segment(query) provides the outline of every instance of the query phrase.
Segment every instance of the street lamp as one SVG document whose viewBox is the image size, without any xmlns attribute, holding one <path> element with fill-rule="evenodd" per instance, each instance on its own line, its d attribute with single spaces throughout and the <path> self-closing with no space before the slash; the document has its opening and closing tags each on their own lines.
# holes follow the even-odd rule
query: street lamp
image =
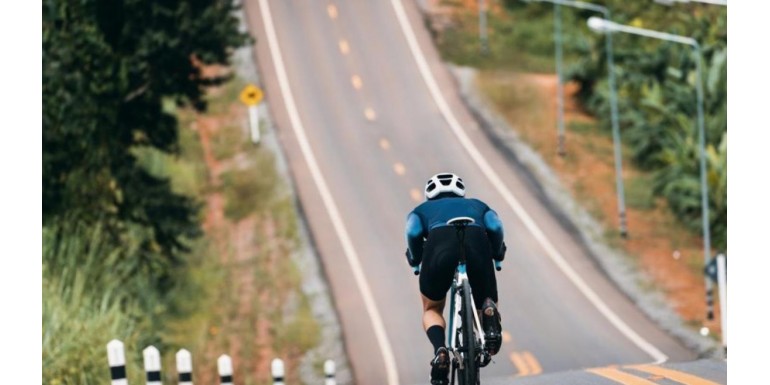
<svg viewBox="0 0 770 385">
<path fill-rule="evenodd" d="M 627 237 L 627 228 L 626 211 L 624 195 L 624 187 L 622 175 L 622 161 L 617 98 L 614 70 L 613 48 L 611 34 L 607 34 L 605 41 L 607 55 L 606 55 L 610 96 L 611 121 L 613 138 L 616 180 L 616 188 L 619 216 L 619 225 L 621 237 Z M 561 29 L 559 5 L 593 11 L 603 14 L 604 19 L 611 20 L 610 12 L 608 8 L 600 5 L 578 1 L 564 0 L 534 0 L 532 1 L 553 3 L 555 8 L 556 56 L 558 80 L 557 91 L 557 116 L 559 131 L 559 152 L 562 156 L 564 149 L 563 94 L 561 67 Z"/>
<path fill-rule="evenodd" d="M 705 133 L 704 124 L 702 72 L 701 48 L 697 41 L 693 38 L 619 24 L 596 17 L 590 17 L 587 22 L 589 28 L 598 32 L 605 33 L 609 36 L 616 31 L 688 45 L 692 47 L 696 53 L 697 73 L 696 87 L 697 99 L 697 119 L 699 134 L 701 191 L 702 199 L 702 218 L 704 245 L 704 265 L 708 263 L 711 252 L 709 223 L 708 196 L 706 174 Z M 712 292 L 712 284 L 706 276 L 705 283 L 707 294 Z"/>
<path fill-rule="evenodd" d="M 480 46 L 480 50 L 482 55 L 488 55 L 489 51 L 487 32 L 487 12 L 486 7 L 485 0 L 479 0 L 478 4 L 479 16 L 479 28 Z"/>
</svg>

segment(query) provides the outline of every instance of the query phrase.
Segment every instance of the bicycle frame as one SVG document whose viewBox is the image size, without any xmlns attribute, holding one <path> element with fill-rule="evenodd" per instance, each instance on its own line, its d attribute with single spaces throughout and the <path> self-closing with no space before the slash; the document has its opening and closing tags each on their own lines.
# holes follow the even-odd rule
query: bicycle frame
<svg viewBox="0 0 770 385">
<path fill-rule="evenodd" d="M 464 281 L 468 281 L 467 271 L 465 263 L 462 262 L 458 264 L 451 289 L 450 304 L 450 313 L 448 335 L 449 333 L 448 344 L 449 349 L 458 360 L 461 370 L 464 361 L 460 358 L 460 353 L 457 348 L 457 331 L 455 325 L 461 325 L 460 306 L 456 306 L 461 303 L 461 289 Z M 476 328 L 476 335 L 480 338 L 482 351 L 485 347 L 485 340 L 483 331 L 480 323 L 476 306 L 471 295 L 471 306 L 474 318 L 474 325 L 471 326 Z"/>
</svg>

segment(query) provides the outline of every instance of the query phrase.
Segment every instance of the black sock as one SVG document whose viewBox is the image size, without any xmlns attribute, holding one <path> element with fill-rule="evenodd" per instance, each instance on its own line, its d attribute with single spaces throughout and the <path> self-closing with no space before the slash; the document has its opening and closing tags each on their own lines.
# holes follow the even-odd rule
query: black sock
<svg viewBox="0 0 770 385">
<path fill-rule="evenodd" d="M 428 337 L 434 348 L 434 355 L 438 349 L 445 346 L 445 331 L 444 327 L 438 325 L 434 325 L 427 329 L 426 333 Z"/>
</svg>

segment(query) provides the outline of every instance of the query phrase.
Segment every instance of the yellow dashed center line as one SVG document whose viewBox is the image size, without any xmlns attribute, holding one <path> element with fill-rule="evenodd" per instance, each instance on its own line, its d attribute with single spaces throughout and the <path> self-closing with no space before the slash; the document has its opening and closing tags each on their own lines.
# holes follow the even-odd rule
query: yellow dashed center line
<svg viewBox="0 0 770 385">
<path fill-rule="evenodd" d="M 624 366 L 628 368 L 641 371 L 656 375 L 665 377 L 671 380 L 690 385 L 718 385 L 717 383 L 701 378 L 691 374 L 653 365 L 634 365 L 632 366 Z"/>
<path fill-rule="evenodd" d="M 517 376 L 526 376 L 530 374 L 529 369 L 522 356 L 518 352 L 514 352 L 509 356 L 512 362 L 516 368 L 517 372 Z"/>
<path fill-rule="evenodd" d="M 523 355 L 524 360 L 528 365 L 531 371 L 532 376 L 533 375 L 542 373 L 542 368 L 539 363 L 535 358 L 530 352 L 524 352 Z"/>
<path fill-rule="evenodd" d="M 330 18 L 335 19 L 337 18 L 337 9 L 335 5 L 331 4 L 330 3 L 327 7 L 327 12 Z"/>
<path fill-rule="evenodd" d="M 379 143 L 380 147 L 384 150 L 388 150 L 390 147 L 390 143 L 387 139 L 383 138 L 379 140 Z"/>
<path fill-rule="evenodd" d="M 601 368 L 589 369 L 586 371 L 603 377 L 625 385 L 656 385 L 656 383 L 635 376 L 630 374 L 611 367 Z"/>
<path fill-rule="evenodd" d="M 343 39 L 339 41 L 339 48 L 342 54 L 348 54 L 350 50 L 350 48 L 348 42 L 344 39 Z"/>
<path fill-rule="evenodd" d="M 542 372 L 542 368 L 539 363 L 530 352 L 526 351 L 521 352 L 515 352 L 511 353 L 510 358 L 512 362 L 516 368 L 517 372 L 516 376 L 520 377 L 525 376 L 540 374 Z"/>
<path fill-rule="evenodd" d="M 357 75 L 353 75 L 351 79 L 351 81 L 355 89 L 361 89 L 362 85 L 362 81 L 360 77 Z"/>
<path fill-rule="evenodd" d="M 404 175 L 406 171 L 405 167 L 402 163 L 398 162 L 394 164 L 393 167 L 394 170 L 397 175 L 402 176 Z"/>
<path fill-rule="evenodd" d="M 410 191 L 410 195 L 413 201 L 417 202 L 421 202 L 423 199 L 423 194 L 417 189 L 411 189 Z"/>
<path fill-rule="evenodd" d="M 375 111 L 371 108 L 367 107 L 364 112 L 365 115 L 368 121 L 373 121 L 376 119 L 376 115 Z"/>
</svg>

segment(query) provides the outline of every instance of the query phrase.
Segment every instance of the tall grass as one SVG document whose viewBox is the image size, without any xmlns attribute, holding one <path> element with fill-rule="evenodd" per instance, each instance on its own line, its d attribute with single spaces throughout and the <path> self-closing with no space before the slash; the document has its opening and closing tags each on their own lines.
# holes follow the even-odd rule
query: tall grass
<svg viewBox="0 0 770 385">
<path fill-rule="evenodd" d="M 124 255 L 123 250 L 117 250 L 105 239 L 102 227 L 86 228 L 74 224 L 43 229 L 43 285 L 42 289 L 43 323 L 43 380 L 49 384 L 102 384 L 109 374 L 106 358 L 106 343 L 112 338 L 119 338 L 129 345 L 136 345 L 140 339 L 139 331 L 144 321 L 138 302 L 132 300 L 127 287 L 137 287 L 117 269 L 109 269 Z M 128 354 L 128 369 L 139 370 L 138 356 Z"/>
</svg>

